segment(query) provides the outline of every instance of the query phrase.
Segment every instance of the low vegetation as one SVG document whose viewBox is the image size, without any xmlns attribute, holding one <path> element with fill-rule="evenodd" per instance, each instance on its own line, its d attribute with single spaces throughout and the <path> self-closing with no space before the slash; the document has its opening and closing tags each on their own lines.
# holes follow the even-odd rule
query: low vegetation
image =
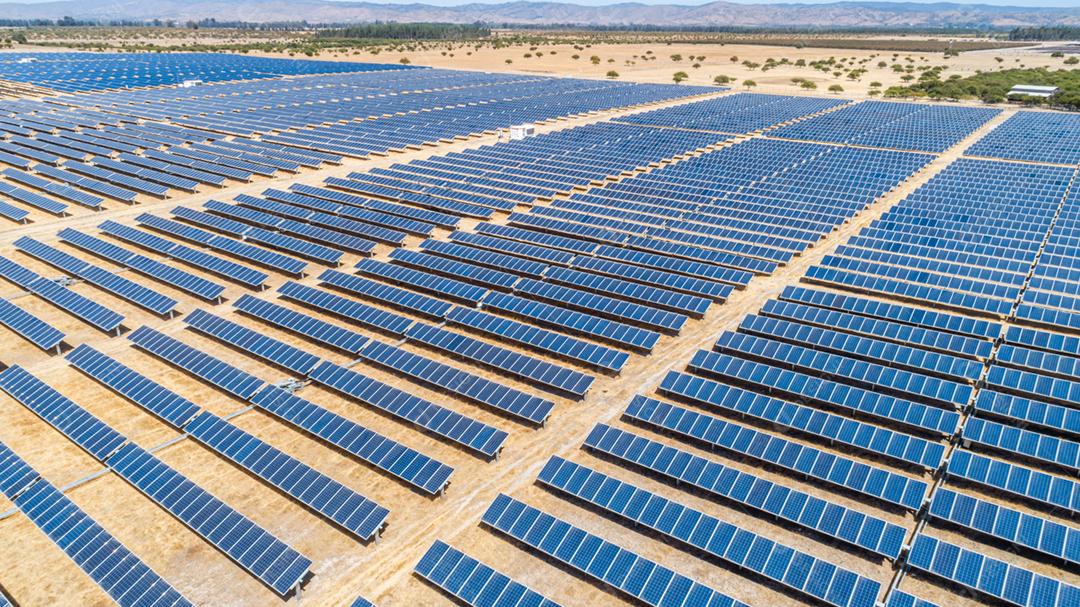
<svg viewBox="0 0 1080 607">
<path fill-rule="evenodd" d="M 1037 69 L 1012 69 L 982 73 L 967 77 L 955 76 L 942 80 L 936 71 L 925 72 L 916 83 L 908 86 L 889 87 L 884 94 L 889 97 L 908 97 L 938 99 L 977 99 L 992 103 L 1006 101 L 1009 89 L 1019 84 L 1055 86 L 1061 89 L 1057 95 L 1049 99 L 1023 97 L 1016 100 L 1034 104 L 1044 104 L 1074 110 L 1080 110 L 1080 69 L 1068 70 Z"/>
</svg>

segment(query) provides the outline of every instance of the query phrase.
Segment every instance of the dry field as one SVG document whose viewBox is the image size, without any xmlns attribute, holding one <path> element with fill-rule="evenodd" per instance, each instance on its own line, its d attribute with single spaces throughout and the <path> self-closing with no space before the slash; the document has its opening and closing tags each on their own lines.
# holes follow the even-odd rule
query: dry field
<svg viewBox="0 0 1080 607">
<path fill-rule="evenodd" d="M 389 526 L 379 541 L 364 546 L 192 440 L 181 440 L 157 453 L 165 461 L 312 559 L 315 576 L 291 605 L 339 606 L 361 595 L 385 607 L 447 605 L 449 599 L 411 574 L 412 568 L 434 540 L 442 539 L 565 605 L 612 606 L 625 604 L 623 599 L 524 552 L 477 523 L 496 494 L 505 492 L 654 559 L 751 605 L 798 605 L 802 601 L 590 512 L 533 484 L 537 474 L 550 455 L 560 455 L 668 496 L 886 583 L 893 577 L 891 564 L 800 534 L 787 526 L 669 486 L 584 452 L 578 447 L 597 421 L 626 426 L 618 417 L 634 393 L 650 394 L 666 371 L 682 368 L 693 353 L 799 279 L 806 269 L 954 160 L 964 148 L 1002 122 L 1013 111 L 1009 109 L 775 275 L 758 278 L 699 321 L 691 321 L 680 337 L 664 337 L 651 357 L 635 356 L 619 377 L 599 377 L 585 401 L 552 397 L 557 407 L 545 428 L 531 429 L 462 400 L 421 387 L 365 363 L 357 363 L 360 372 L 511 432 L 501 459 L 489 463 L 313 384 L 299 395 L 368 427 L 393 437 L 456 468 L 447 495 L 431 499 L 305 435 L 182 372 L 132 348 L 124 337 L 105 336 L 47 305 L 33 306 L 35 314 L 67 333 L 69 344 L 89 343 L 220 416 L 239 413 L 233 423 L 391 509 Z M 190 599 L 201 605 L 257 607 L 283 604 L 282 600 L 118 477 L 107 472 L 68 491 L 69 496 Z M 407 54 L 416 65 L 597 77 L 614 68 L 626 80 L 667 82 L 672 72 L 684 68 L 694 84 L 709 83 L 716 74 L 757 80 L 762 91 L 793 93 L 792 75 L 819 80 L 812 69 L 786 66 L 761 74 L 729 61 L 730 55 L 761 62 L 768 56 L 810 60 L 830 55 L 826 50 L 746 46 L 656 46 L 651 49 L 614 45 L 585 49 L 576 61 L 572 47 L 541 47 L 542 58 L 522 59 L 523 49 L 488 49 L 447 58 L 435 52 Z M 23 606 L 108 605 L 111 601 L 21 514 L 0 518 L 0 585 Z M 107 218 L 127 223 L 142 211 L 165 215 L 175 204 L 195 207 L 211 197 L 222 200 L 296 182 L 318 184 L 327 177 L 495 142 L 493 136 L 370 160 L 347 160 L 339 167 L 160 201 L 147 199 L 132 208 L 115 202 L 102 214 L 83 210 L 64 220 L 36 214 L 30 226 L 0 228 L 0 252 L 49 277 L 57 272 L 13 250 L 12 241 L 25 233 L 53 245 L 61 225 L 88 231 Z M 50 356 L 0 328 L 1 361 L 22 365 L 144 447 L 151 448 L 177 438 L 175 431 L 67 365 L 61 356 Z M 0 393 L 0 439 L 59 487 L 101 472 L 99 466 L 80 449 L 12 399 Z M 160 319 L 81 283 L 73 288 L 125 314 L 129 330 L 146 323 L 269 381 L 285 380 L 288 374 L 185 329 L 181 319 Z M 345 356 L 233 312 L 228 302 L 212 307 L 163 286 L 165 293 L 181 302 L 181 314 L 201 307 L 340 364 L 350 363 Z M 1022 50 L 969 53 L 947 61 L 958 70 L 989 69 L 996 55 L 1034 65 L 1061 61 Z M 860 500 L 724 457 L 724 463 L 857 508 Z M 1063 570 L 974 542 L 960 534 L 940 530 L 938 536 L 1052 576 Z M 939 604 L 972 607 L 980 603 L 911 577 L 903 587 Z M 858 84 L 844 81 L 845 94 L 863 94 L 872 80 L 894 85 L 891 71 L 871 69 Z M 623 110 L 545 125 L 541 132 L 631 113 Z M 470 367 L 470 371 L 534 394 L 542 392 L 518 381 Z M 670 60 L 672 53 L 706 55 L 700 70 Z M 912 528 L 910 513 L 877 511 L 890 521 Z M 277 301 L 273 289 L 290 279 L 276 274 L 260 297 Z M 625 65 L 650 49 L 659 60 Z M 0 296 L 27 297 L 3 281 Z M 397 58 L 353 54 L 348 59 L 385 61 Z M 225 296 L 233 301 L 247 291 L 230 285 Z M 467 368 L 434 352 L 416 349 L 431 358 Z M 869 57 L 875 53 L 845 50 L 835 56 Z M 844 450 L 845 455 L 870 463 L 874 459 Z M 709 452 L 684 443 L 680 447 L 705 456 Z M 1080 584 L 1080 573 L 1070 572 L 1064 581 Z M 348 255 L 342 270 L 348 270 L 359 258 Z M 587 59 L 594 53 L 605 60 L 595 67 Z M 390 249 L 382 245 L 375 256 L 384 260 Z M 375 338 L 389 340 L 358 327 L 351 328 Z M 925 59 L 932 64 L 946 61 L 934 55 Z M 316 285 L 311 275 L 300 282 Z"/>
<path fill-rule="evenodd" d="M 723 75 L 734 79 L 734 88 L 743 89 L 741 83 L 749 78 L 757 83 L 754 91 L 783 94 L 806 92 L 791 78 L 803 78 L 817 84 L 815 94 L 826 95 L 829 86 L 838 84 L 844 88 L 843 96 L 867 96 L 872 82 L 881 82 L 881 89 L 903 84 L 902 75 L 889 68 L 894 62 L 917 67 L 947 65 L 948 69 L 940 76 L 943 80 L 954 74 L 964 77 L 983 71 L 1022 67 L 1063 67 L 1063 59 L 1051 57 L 1034 47 L 965 52 L 956 57 L 946 58 L 940 53 L 906 53 L 843 49 L 803 48 L 734 44 L 623 44 L 601 44 L 577 50 L 571 44 L 536 47 L 517 46 L 495 49 L 486 46 L 478 50 L 468 46 L 458 47 L 451 51 L 440 50 L 381 52 L 376 55 L 359 50 L 351 54 L 323 52 L 319 58 L 336 60 L 394 62 L 406 56 L 412 64 L 446 68 L 596 78 L 604 78 L 611 69 L 617 72 L 620 80 L 670 83 L 675 72 L 684 71 L 689 77 L 684 83 L 699 85 L 712 84 L 716 76 Z M 830 58 L 849 59 L 848 64 L 868 70 L 857 81 L 793 64 L 801 59 L 808 63 Z M 778 62 L 785 58 L 791 63 L 762 72 L 761 68 L 751 69 L 741 63 L 747 61 L 763 65 L 769 57 Z M 598 65 L 589 60 L 594 55 L 601 59 Z M 682 55 L 682 61 L 673 61 L 671 55 Z M 650 51 L 655 60 L 645 60 Z M 888 63 L 886 67 L 877 67 L 880 61 Z M 702 67 L 692 68 L 697 61 Z M 696 61 L 691 57 L 706 57 Z"/>
</svg>

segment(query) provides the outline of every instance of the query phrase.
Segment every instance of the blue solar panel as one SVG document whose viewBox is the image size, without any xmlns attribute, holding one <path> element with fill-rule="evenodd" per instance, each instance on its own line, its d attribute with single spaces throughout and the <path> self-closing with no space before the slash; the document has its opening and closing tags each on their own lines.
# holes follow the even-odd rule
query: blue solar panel
<svg viewBox="0 0 1080 607">
<path fill-rule="evenodd" d="M 515 287 L 516 292 L 528 297 L 540 299 L 558 305 L 563 305 L 586 312 L 608 316 L 621 322 L 626 322 L 670 334 L 678 334 L 688 319 L 685 315 L 625 301 L 576 289 L 530 279 L 522 279 Z"/>
<path fill-rule="evenodd" d="M 309 575 L 311 561 L 253 522 L 135 444 L 129 443 L 110 459 L 109 464 L 114 471 L 180 520 L 186 525 L 280 595 L 286 595 Z"/>
<path fill-rule="evenodd" d="M 131 302 L 152 312 L 163 315 L 170 315 L 178 304 L 176 300 L 160 294 L 153 290 L 99 267 L 72 256 L 31 238 L 24 236 L 13 242 L 17 249 L 31 256 L 100 288 L 120 298 Z"/>
<path fill-rule="evenodd" d="M 48 385 L 18 365 L 12 365 L 0 373 L 0 388 L 81 447 L 96 459 L 103 462 L 113 453 L 117 451 L 127 440 L 124 436 Z"/>
<path fill-rule="evenodd" d="M 319 276 L 319 280 L 326 284 L 375 301 L 395 307 L 400 307 L 420 315 L 441 320 L 453 306 L 452 304 L 424 295 L 361 277 L 349 275 L 335 270 L 326 270 Z"/>
<path fill-rule="evenodd" d="M 527 348 L 574 361 L 605 371 L 618 373 L 629 360 L 629 355 L 623 352 L 529 325 L 476 310 L 456 306 L 447 314 L 446 319 L 448 323 L 468 328 L 498 340 L 509 340 Z"/>
<path fill-rule="evenodd" d="M 83 570 L 89 577 L 121 607 L 138 607 L 148 605 L 167 607 L 190 607 L 191 603 L 147 565 L 60 491 L 47 481 L 39 478 L 35 472 L 5 445 L 0 444 L 0 491 Z"/>
<path fill-rule="evenodd" d="M 147 326 L 142 326 L 127 336 L 136 346 L 164 360 L 245 401 L 251 398 L 262 386 L 265 382 L 218 359 Z"/>
<path fill-rule="evenodd" d="M 359 538 L 366 541 L 375 537 L 385 524 L 390 511 L 338 482 L 207 411 L 203 411 L 184 428 L 192 437 L 290 496 Z"/>
<path fill-rule="evenodd" d="M 441 277 L 431 274 L 371 259 L 363 259 L 355 267 L 360 273 L 370 275 L 395 284 L 403 285 L 440 296 L 475 305 L 488 293 L 486 289 L 455 280 Z"/>
<path fill-rule="evenodd" d="M 453 472 L 453 468 L 389 438 L 381 435 L 352 421 L 278 388 L 267 386 L 251 400 L 252 404 L 287 423 L 294 426 L 343 450 L 350 455 L 398 478 L 429 495 L 435 495 L 445 489 Z"/>
<path fill-rule="evenodd" d="M 967 384 L 936 378 L 842 356 L 829 354 L 811 349 L 739 333 L 724 332 L 713 347 L 722 351 L 770 361 L 778 366 L 789 367 L 815 374 L 825 374 L 861 384 L 870 389 L 890 391 L 906 396 L 923 399 L 943 406 L 959 408 L 967 404 L 973 393 L 973 387 Z M 728 364 L 729 359 L 715 352 L 699 351 L 690 364 L 693 368 L 707 372 L 714 366 Z"/>
<path fill-rule="evenodd" d="M 64 333 L 30 313 L 23 310 L 14 304 L 4 299 L 0 299 L 0 323 L 29 341 L 43 350 L 52 350 L 59 347 L 65 337 Z"/>
<path fill-rule="evenodd" d="M 988 389 L 981 389 L 975 403 L 976 410 L 982 414 L 1001 418 L 1015 424 L 1035 426 L 1057 431 L 1076 437 L 1080 437 L 1080 410 L 998 392 Z"/>
<path fill-rule="evenodd" d="M 292 310 L 281 305 L 256 298 L 246 294 L 233 303 L 234 307 L 243 313 L 279 328 L 286 330 L 331 347 L 353 354 L 359 351 L 368 338 L 348 329 Z"/>
<path fill-rule="evenodd" d="M 915 597 L 915 596 L 899 590 L 894 589 L 889 593 L 889 598 L 885 607 L 938 607 L 937 605 L 926 600 Z"/>
<path fill-rule="evenodd" d="M 199 309 L 188 314 L 184 320 L 185 324 L 199 332 L 213 337 L 271 363 L 304 376 L 320 361 L 318 357 L 296 347 L 267 336 L 257 331 Z"/>
<path fill-rule="evenodd" d="M 224 290 L 224 286 L 209 281 L 201 277 L 169 266 L 70 228 L 65 228 L 57 234 L 61 240 L 85 251 L 131 269 L 139 273 L 205 300 L 214 301 L 218 300 Z"/>
<path fill-rule="evenodd" d="M 1003 561 L 995 559 L 921 533 L 915 538 L 908 559 L 909 565 L 913 568 L 1019 607 L 1062 607 L 1080 603 L 1080 588 Z"/>
<path fill-rule="evenodd" d="M 87 375 L 177 428 L 181 428 L 197 414 L 199 407 L 195 404 L 86 344 L 81 344 L 66 356 L 67 361 Z"/>
<path fill-rule="evenodd" d="M 357 373 L 329 362 L 324 362 L 310 373 L 311 380 L 335 390 L 361 402 L 436 434 L 489 457 L 495 457 L 501 449 L 507 437 L 507 433 Z"/>
<path fill-rule="evenodd" d="M 950 457 L 946 472 L 950 477 L 1010 494 L 1050 508 L 1061 508 L 1074 513 L 1080 513 L 1080 484 L 1074 480 L 1050 474 L 1037 470 L 991 458 L 958 448 Z"/>
<path fill-rule="evenodd" d="M 1037 516 L 980 499 L 942 487 L 936 491 L 928 512 L 930 516 L 1017 546 L 1022 546 L 1033 551 L 1074 564 L 1080 564 L 1080 530 Z"/>
<path fill-rule="evenodd" d="M 416 322 L 406 332 L 406 338 L 475 364 L 482 365 L 519 378 L 554 392 L 567 394 L 577 398 L 584 398 L 595 378 L 574 370 L 559 366 L 543 360 L 534 358 L 457 333 L 439 327 Z"/>
<path fill-rule="evenodd" d="M 653 348 L 661 336 L 656 332 L 550 304 L 535 301 L 514 295 L 492 292 L 484 300 L 482 304 L 484 308 L 498 311 L 543 325 L 591 337 L 595 339 L 640 352 L 649 353 Z"/>
<path fill-rule="evenodd" d="M 593 580 L 654 607 L 685 604 L 725 607 L 748 607 L 742 603 L 626 549 L 611 543 L 504 494 L 499 494 L 482 517 L 483 523 L 544 555 L 572 568 Z"/>
<path fill-rule="evenodd" d="M 788 428 L 833 443 L 840 444 L 903 463 L 916 465 L 933 471 L 939 468 L 943 460 L 945 448 L 939 443 L 824 412 L 810 407 L 784 401 L 692 375 L 671 371 L 663 379 L 657 391 L 666 395 L 768 422 L 777 427 Z"/>
<path fill-rule="evenodd" d="M 626 416 L 643 424 L 720 447 L 777 467 L 915 511 L 920 510 L 927 491 L 927 484 L 922 481 L 833 454 L 799 443 L 758 431 L 754 429 L 641 396 L 636 396 L 625 412 Z"/>
<path fill-rule="evenodd" d="M 292 282 L 280 286 L 278 291 L 282 298 L 300 303 L 309 307 L 332 314 L 365 327 L 382 331 L 392 335 L 403 336 L 405 331 L 414 321 L 402 316 L 357 302 L 338 295 Z M 351 285 L 355 284 L 352 279 L 364 281 L 347 275 L 339 275 L 344 279 L 342 284 Z"/>
<path fill-rule="evenodd" d="M 70 314 L 105 332 L 116 332 L 125 318 L 123 316 L 98 303 L 57 284 L 5 258 L 0 257 L 0 276 L 16 284 Z"/>
<path fill-rule="evenodd" d="M 365 360 L 403 374 L 410 378 L 436 387 L 474 402 L 491 407 L 518 419 L 535 424 L 544 424 L 554 406 L 551 402 L 438 362 L 382 342 L 371 340 L 358 355 Z"/>
<path fill-rule="evenodd" d="M 221 276 L 253 288 L 261 288 L 269 278 L 267 274 L 250 268 L 159 237 L 109 220 L 97 226 L 106 234 L 155 252 L 178 260 L 201 270 Z"/>
<path fill-rule="evenodd" d="M 475 607 L 559 607 L 559 605 L 492 568 L 437 539 L 415 566 L 415 573 L 466 604 Z"/>
<path fill-rule="evenodd" d="M 906 528 L 788 487 L 657 442 L 604 424 L 597 424 L 584 442 L 584 446 L 593 451 L 642 468 L 667 480 L 699 489 L 710 495 L 728 499 L 765 516 L 779 517 L 803 528 L 819 532 L 830 538 L 894 559 L 898 558 L 906 536 Z"/>
<path fill-rule="evenodd" d="M 553 455 L 539 474 L 540 483 L 583 501 L 635 528 L 640 526 L 658 533 L 666 540 L 689 550 L 700 550 L 728 564 L 763 576 L 799 594 L 839 607 L 873 607 L 880 592 L 880 583 L 717 518 L 626 482 Z"/>
</svg>

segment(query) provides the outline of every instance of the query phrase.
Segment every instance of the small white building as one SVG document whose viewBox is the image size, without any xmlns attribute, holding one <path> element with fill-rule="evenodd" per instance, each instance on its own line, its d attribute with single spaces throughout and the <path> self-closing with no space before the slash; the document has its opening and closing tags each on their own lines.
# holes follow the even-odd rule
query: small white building
<svg viewBox="0 0 1080 607">
<path fill-rule="evenodd" d="M 518 140 L 535 135 L 535 125 L 529 124 L 525 124 L 523 125 L 515 125 L 510 127 L 510 140 Z"/>
<path fill-rule="evenodd" d="M 1050 86 L 1028 85 L 1014 85 L 1007 94 L 1008 97 L 1017 96 L 1024 96 L 1044 98 L 1049 98 L 1059 92 L 1059 87 Z"/>
</svg>

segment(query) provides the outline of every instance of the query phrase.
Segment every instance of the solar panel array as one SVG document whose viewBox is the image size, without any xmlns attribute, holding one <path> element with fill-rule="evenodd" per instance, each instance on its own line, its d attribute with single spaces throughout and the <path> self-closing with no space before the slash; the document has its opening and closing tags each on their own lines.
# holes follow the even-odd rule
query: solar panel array
<svg viewBox="0 0 1080 607">
<path fill-rule="evenodd" d="M 416 574 L 435 591 L 470 605 L 546 605 L 595 590 L 557 577 L 569 573 L 620 597 L 659 606 L 784 602 L 899 607 L 992 600 L 1018 605 L 1070 605 L 1078 600 L 1080 429 L 1080 323 L 1073 323 L 1076 177 L 1058 115 L 1033 120 L 1052 154 L 965 151 L 997 160 L 937 158 L 1000 112 L 978 108 L 737 94 L 362 171 L 343 167 L 325 181 L 127 213 L 133 219 L 16 240 L 0 274 L 18 290 L 0 302 L 0 322 L 32 344 L 29 361 L 70 345 L 69 365 L 165 424 L 155 432 L 125 435 L 39 377 L 34 365 L 5 364 L 0 389 L 91 455 L 104 473 L 116 474 L 282 599 L 314 574 L 341 579 L 301 552 L 334 558 L 339 540 L 370 542 L 388 530 L 431 528 L 430 512 L 466 513 L 456 496 L 496 489 L 509 467 L 538 481 L 495 498 L 476 529 L 460 531 L 450 543 L 416 544 Z M 305 171 L 541 121 L 687 97 L 715 89 L 435 70 L 391 70 L 281 78 L 244 59 L 233 81 L 195 87 L 110 91 L 0 104 L 0 214 L 16 222 L 104 209 Z M 774 274 L 933 162 L 936 176 L 810 268 L 803 286 L 789 286 L 672 367 L 665 359 L 679 334 L 693 335 L 757 276 Z M 83 75 L 25 63 L 23 73 L 74 88 L 171 78 L 183 61 L 169 59 L 148 70 L 89 65 Z M 151 319 L 112 346 L 32 307 L 38 298 L 110 333 L 128 319 Z M 568 427 L 584 438 L 581 451 L 550 457 L 540 447 Z M 636 382 L 649 367 L 656 371 L 628 402 L 610 403 L 627 368 Z M 11 463 L 0 485 L 39 487 L 35 472 Z M 132 594 L 166 584 L 131 560 Z M 216 467 L 195 472 L 178 443 L 196 443 Z M 299 511 L 261 512 L 263 489 Z M 621 417 L 594 424 L 596 402 L 621 407 Z M 549 564 L 503 552 L 503 537 Z M 213 79 L 226 70 L 212 60 L 199 68 Z M 111 595 L 120 586 L 83 568 Z M 1014 133 L 1013 118 L 985 139 Z"/>
<path fill-rule="evenodd" d="M 982 125 L 995 117 L 1001 110 L 986 108 L 888 102 L 869 100 L 770 131 L 768 135 L 792 139 L 842 143 L 883 148 L 929 152 L 943 152 L 974 132 Z"/>
</svg>

